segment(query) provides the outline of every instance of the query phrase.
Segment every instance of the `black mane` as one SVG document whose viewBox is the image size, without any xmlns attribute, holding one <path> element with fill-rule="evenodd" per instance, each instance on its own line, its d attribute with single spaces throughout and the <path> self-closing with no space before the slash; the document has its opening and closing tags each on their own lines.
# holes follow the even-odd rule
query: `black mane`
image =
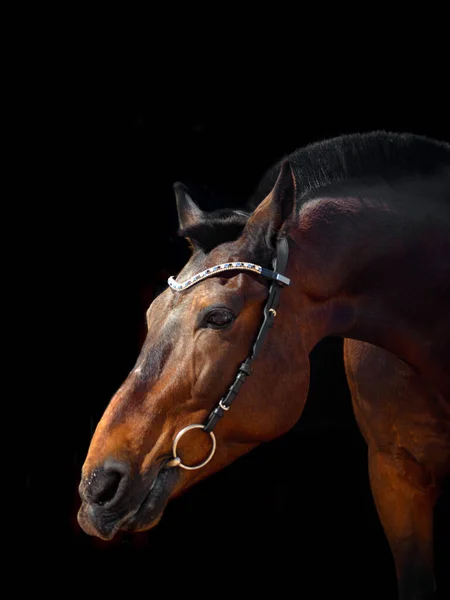
<svg viewBox="0 0 450 600">
<path fill-rule="evenodd" d="M 282 159 L 266 172 L 246 206 L 245 210 L 221 209 L 208 213 L 204 213 L 204 219 L 196 225 L 180 230 L 179 234 L 190 239 L 206 253 L 219 245 L 237 239 L 240 235 L 252 211 L 272 190 L 284 160 L 289 160 L 297 182 L 298 197 L 304 198 L 329 185 L 352 179 L 376 177 L 389 181 L 404 176 L 429 175 L 440 170 L 444 167 L 450 168 L 450 145 L 422 136 L 406 133 L 399 134 L 380 131 L 361 134 L 351 134 L 320 141 L 299 149 Z"/>
<path fill-rule="evenodd" d="M 429 175 L 440 170 L 445 166 L 450 167 L 450 145 L 427 137 L 408 133 L 393 133 L 379 131 L 363 134 L 351 134 L 320 141 L 299 149 L 284 157 L 265 174 L 247 205 L 249 209 L 258 205 L 272 189 L 278 175 L 282 162 L 288 159 L 295 175 L 299 197 L 304 197 L 324 187 L 350 179 L 378 177 L 388 181 L 404 176 Z"/>
</svg>

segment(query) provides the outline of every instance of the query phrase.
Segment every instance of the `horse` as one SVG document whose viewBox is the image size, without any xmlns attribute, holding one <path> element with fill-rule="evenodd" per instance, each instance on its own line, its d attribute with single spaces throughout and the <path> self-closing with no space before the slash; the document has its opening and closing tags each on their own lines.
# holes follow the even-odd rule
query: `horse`
<svg viewBox="0 0 450 600">
<path fill-rule="evenodd" d="M 154 299 L 147 312 L 148 333 L 134 368 L 111 400 L 95 430 L 81 473 L 79 523 L 86 533 L 108 540 L 120 531 L 148 531 L 160 521 L 168 501 L 258 446 L 287 432 L 299 420 L 309 391 L 309 353 L 322 338 L 335 334 L 346 338 L 346 366 L 358 421 L 369 445 L 371 481 L 379 512 L 396 559 L 400 598 L 427 598 L 430 593 L 429 545 L 424 549 L 427 519 L 405 518 L 401 509 L 388 507 L 394 497 L 407 503 L 409 489 L 438 487 L 421 474 L 438 458 L 443 475 L 449 472 L 448 418 L 450 407 L 450 147 L 445 143 L 415 135 L 378 132 L 342 136 L 300 148 L 283 161 L 272 189 L 253 212 L 220 210 L 207 214 L 196 205 L 182 184 L 174 185 L 181 234 L 190 242 L 193 254 L 177 278 L 169 278 L 169 287 Z M 379 399 L 372 382 L 381 351 L 390 357 L 381 363 L 385 407 L 378 410 Z M 393 419 L 392 406 L 400 397 L 413 426 L 400 432 L 401 408 Z M 417 442 L 416 435 L 427 431 L 426 418 L 434 433 Z M 418 559 L 424 574 L 417 579 L 412 574 Z M 412 515 L 427 502 L 413 500 Z M 387 380 L 388 360 L 393 360 L 391 379 Z M 392 450 L 386 440 L 393 436 L 398 443 Z M 424 394 L 415 390 L 419 380 Z"/>
</svg>

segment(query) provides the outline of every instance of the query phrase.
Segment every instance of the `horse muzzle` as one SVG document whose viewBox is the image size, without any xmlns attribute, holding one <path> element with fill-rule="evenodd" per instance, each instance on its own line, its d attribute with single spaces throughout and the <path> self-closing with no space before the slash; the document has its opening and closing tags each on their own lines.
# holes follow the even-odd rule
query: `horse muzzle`
<svg viewBox="0 0 450 600">
<path fill-rule="evenodd" d="M 163 464 L 158 467 L 154 466 L 145 476 L 131 476 L 131 469 L 126 463 L 107 459 L 103 465 L 92 470 L 90 474 L 81 481 L 79 491 L 82 503 L 77 516 L 80 527 L 89 535 L 96 536 L 104 540 L 111 540 L 119 530 L 134 531 L 138 530 L 149 529 L 159 521 L 177 480 L 177 470 L 163 468 Z"/>
</svg>

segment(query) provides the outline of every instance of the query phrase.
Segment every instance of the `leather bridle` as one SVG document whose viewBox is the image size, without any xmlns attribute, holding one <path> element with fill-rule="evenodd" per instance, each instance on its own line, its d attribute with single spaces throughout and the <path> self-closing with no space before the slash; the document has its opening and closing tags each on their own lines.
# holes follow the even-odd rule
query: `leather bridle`
<svg viewBox="0 0 450 600">
<path fill-rule="evenodd" d="M 218 274 L 226 270 L 236 270 L 253 271 L 271 280 L 268 297 L 263 312 L 264 318 L 257 335 L 251 352 L 245 361 L 240 365 L 234 381 L 225 396 L 221 398 L 215 408 L 211 411 L 204 424 L 192 424 L 180 430 L 174 438 L 172 449 L 173 458 L 166 463 L 164 467 L 180 467 L 187 470 L 196 470 L 206 465 L 213 458 L 216 448 L 216 439 L 212 430 L 228 410 L 239 392 L 247 377 L 252 374 L 252 364 L 259 354 L 266 336 L 274 321 L 282 287 L 290 285 L 290 279 L 283 275 L 287 265 L 289 251 L 287 239 L 283 237 L 277 241 L 277 249 L 273 264 L 273 271 L 252 263 L 242 261 L 225 263 L 211 267 L 192 277 L 183 283 L 179 283 L 171 276 L 168 281 L 170 287 L 176 291 L 181 291 L 208 277 Z M 211 435 L 212 448 L 207 458 L 201 463 L 191 466 L 183 464 L 177 453 L 177 447 L 182 435 L 193 429 L 200 429 Z"/>
</svg>

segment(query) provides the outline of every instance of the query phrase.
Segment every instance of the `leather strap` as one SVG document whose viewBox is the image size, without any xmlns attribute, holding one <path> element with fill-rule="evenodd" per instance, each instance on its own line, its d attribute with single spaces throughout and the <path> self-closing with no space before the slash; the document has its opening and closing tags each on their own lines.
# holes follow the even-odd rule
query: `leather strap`
<svg viewBox="0 0 450 600">
<path fill-rule="evenodd" d="M 280 292 L 283 285 L 289 285 L 289 279 L 284 277 L 274 278 L 271 275 L 272 282 L 269 289 L 269 294 L 264 309 L 264 318 L 259 330 L 250 355 L 240 366 L 235 379 L 225 396 L 220 400 L 218 404 L 212 411 L 205 422 L 204 431 L 210 433 L 217 423 L 229 409 L 233 401 L 239 392 L 247 377 L 252 374 L 251 366 L 253 362 L 259 354 L 266 336 L 274 321 L 279 300 Z M 282 276 L 286 268 L 289 254 L 289 249 L 287 240 L 283 237 L 278 240 L 276 256 L 273 261 L 273 268 L 275 273 Z M 263 268 L 261 274 L 266 277 L 265 271 L 271 274 L 273 272 Z"/>
</svg>

